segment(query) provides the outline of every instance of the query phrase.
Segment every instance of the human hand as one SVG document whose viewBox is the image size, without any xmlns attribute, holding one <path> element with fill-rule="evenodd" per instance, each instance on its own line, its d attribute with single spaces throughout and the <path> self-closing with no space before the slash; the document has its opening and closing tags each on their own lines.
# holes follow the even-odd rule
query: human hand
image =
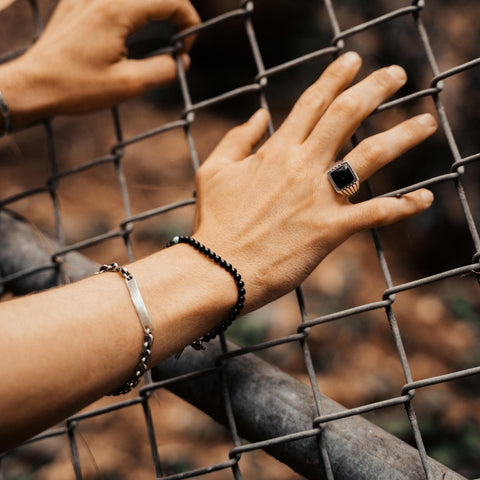
<svg viewBox="0 0 480 480">
<path fill-rule="evenodd" d="M 330 252 L 355 232 L 392 223 L 421 212 L 430 206 L 434 198 L 430 191 L 422 189 L 397 198 L 375 198 L 356 204 L 335 192 L 327 177 L 327 172 L 333 165 L 341 149 L 364 118 L 402 86 L 406 80 L 405 72 L 398 66 L 380 69 L 345 91 L 360 69 L 361 59 L 356 53 L 347 53 L 332 63 L 315 83 L 302 95 L 281 127 L 255 154 L 250 154 L 265 132 L 268 122 L 268 113 L 261 109 L 247 123 L 230 131 L 199 170 L 197 177 L 197 209 L 195 237 L 237 268 L 245 280 L 247 293 L 246 310 L 252 310 L 296 288 Z M 363 181 L 377 170 L 429 136 L 436 130 L 436 123 L 432 115 L 426 114 L 405 121 L 389 130 L 365 139 L 345 157 Z"/>
<path fill-rule="evenodd" d="M 42 36 L 24 55 L 2 67 L 0 88 L 12 112 L 14 127 L 19 128 L 38 119 L 60 114 L 77 114 L 111 106 L 128 98 L 139 94 L 153 87 L 168 83 L 176 77 L 176 65 L 171 55 L 162 55 L 140 60 L 128 59 L 125 43 L 128 35 L 139 29 L 150 20 L 168 19 L 180 30 L 199 24 L 199 16 L 188 0 L 61 0 Z M 193 38 L 189 36 L 185 41 L 185 52 L 190 49 Z M 184 53 L 182 59 L 187 67 L 189 62 L 188 54 Z"/>
</svg>

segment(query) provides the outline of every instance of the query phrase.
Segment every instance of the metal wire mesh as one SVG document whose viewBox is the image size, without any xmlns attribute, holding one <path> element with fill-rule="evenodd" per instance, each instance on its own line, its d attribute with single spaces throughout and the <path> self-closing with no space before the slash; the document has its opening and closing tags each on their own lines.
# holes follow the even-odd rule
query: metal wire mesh
<svg viewBox="0 0 480 480">
<path fill-rule="evenodd" d="M 271 439 L 270 443 L 288 442 L 301 437 L 318 437 L 321 456 L 325 465 L 325 478 L 336 478 L 329 462 L 328 445 L 322 438 L 322 427 L 327 423 L 397 405 L 405 407 L 426 478 L 432 479 L 426 450 L 412 400 L 417 390 L 479 374 L 480 366 L 414 381 L 410 369 L 409 360 L 395 314 L 395 301 L 398 294 L 449 279 L 462 278 L 469 274 L 475 283 L 475 271 L 480 268 L 480 239 L 464 184 L 465 168 L 480 159 L 480 152 L 463 157 L 442 102 L 442 93 L 445 80 L 467 71 L 480 68 L 480 58 L 475 58 L 443 71 L 439 69 L 422 16 L 426 6 L 424 1 L 419 0 L 347 29 L 342 29 L 338 22 L 336 10 L 342 1 L 323 0 L 323 4 L 331 29 L 331 37 L 328 44 L 321 45 L 319 49 L 270 68 L 265 68 L 252 19 L 255 0 L 242 0 L 237 8 L 205 21 L 197 27 L 173 36 L 170 47 L 161 51 L 178 52 L 183 38 L 194 33 L 200 35 L 239 18 L 243 23 L 257 72 L 252 82 L 211 98 L 193 102 L 187 77 L 181 62 L 177 62 L 179 84 L 184 104 L 183 112 L 178 120 L 156 126 L 133 137 L 125 138 L 122 129 L 122 116 L 117 108 L 112 109 L 112 121 L 117 139 L 107 155 L 92 159 L 66 171 L 61 169 L 55 152 L 55 132 L 48 120 L 43 125 L 50 162 L 50 176 L 45 184 L 0 200 L 0 207 L 14 208 L 16 203 L 26 198 L 47 193 L 51 199 L 51 206 L 55 220 L 56 236 L 61 248 L 52 254 L 49 263 L 18 271 L 0 279 L 0 286 L 49 270 L 56 272 L 58 283 L 64 283 L 63 259 L 66 254 L 118 238 L 123 239 L 129 260 L 135 260 L 131 239 L 137 223 L 195 203 L 194 197 L 133 214 L 129 196 L 129 187 L 124 171 L 124 158 L 126 150 L 131 146 L 173 130 L 183 131 L 190 155 L 192 178 L 201 163 L 192 131 L 197 112 L 236 97 L 253 94 L 259 101 L 259 105 L 268 110 L 267 94 L 271 77 L 319 58 L 333 59 L 343 51 L 345 40 L 382 25 L 389 25 L 401 19 L 408 18 L 414 23 L 418 36 L 414 48 L 423 49 L 431 75 L 430 86 L 384 104 L 376 112 L 382 111 L 426 97 L 433 99 L 442 128 L 447 140 L 451 158 L 450 169 L 387 194 L 392 196 L 405 193 L 424 186 L 433 187 L 446 182 L 454 186 L 473 245 L 471 263 L 395 285 L 377 231 L 372 232 L 373 239 L 385 285 L 383 293 L 376 301 L 309 319 L 301 288 L 296 291 L 299 307 L 298 327 L 296 333 L 231 351 L 223 338 L 221 343 L 223 351 L 218 363 L 249 353 L 292 342 L 301 346 L 312 392 L 315 400 L 316 411 L 310 430 Z M 341 411 L 334 414 L 324 414 L 317 379 L 317 374 L 309 343 L 310 332 L 329 322 L 334 322 L 377 310 L 385 313 L 404 375 L 405 382 L 398 394 L 382 400 Z M 58 189 L 65 179 L 105 165 L 110 165 L 114 170 L 123 203 L 124 217 L 115 230 L 71 244 L 65 242 L 64 221 L 59 204 Z M 229 405 L 228 384 L 223 383 L 225 403 L 233 446 L 228 459 L 222 462 L 164 477 L 156 441 L 156 434 L 150 408 L 152 392 L 165 387 L 164 382 L 149 383 L 139 391 L 138 396 L 68 418 L 64 427 L 47 432 L 32 441 L 38 442 L 55 436 L 64 437 L 70 446 L 76 479 L 82 478 L 81 460 L 78 453 L 77 434 L 78 426 L 87 419 L 136 405 L 142 405 L 156 478 L 178 479 L 206 475 L 216 471 L 230 469 L 233 478 L 242 478 L 239 461 L 246 452 L 266 447 L 265 442 L 243 444 L 237 432 L 235 414 Z M 43 23 L 35 0 L 31 0 L 32 21 L 37 33 L 41 33 Z M 3 56 L 2 62 L 14 57 L 22 51 L 13 51 Z M 197 372 L 196 375 L 211 375 L 211 370 Z M 0 469 L 0 478 L 7 474 Z"/>
</svg>

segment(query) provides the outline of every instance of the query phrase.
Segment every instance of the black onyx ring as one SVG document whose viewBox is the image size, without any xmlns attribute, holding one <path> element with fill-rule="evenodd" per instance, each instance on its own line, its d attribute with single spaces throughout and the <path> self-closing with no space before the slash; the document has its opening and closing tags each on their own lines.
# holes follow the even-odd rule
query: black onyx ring
<svg viewBox="0 0 480 480">
<path fill-rule="evenodd" d="M 349 197 L 355 195 L 359 189 L 359 180 L 358 176 L 350 164 L 346 161 L 342 161 L 330 169 L 327 173 L 329 179 L 336 192 L 342 195 Z"/>
</svg>

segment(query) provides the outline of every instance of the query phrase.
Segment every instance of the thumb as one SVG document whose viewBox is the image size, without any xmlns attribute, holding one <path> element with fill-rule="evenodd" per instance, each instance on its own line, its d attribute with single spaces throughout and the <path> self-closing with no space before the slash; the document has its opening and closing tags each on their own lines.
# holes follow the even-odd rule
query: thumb
<svg viewBox="0 0 480 480">
<path fill-rule="evenodd" d="M 253 149 L 258 143 L 267 130 L 268 124 L 270 117 L 268 112 L 263 109 L 258 109 L 247 122 L 231 129 L 222 139 L 205 163 L 210 165 L 223 166 L 230 163 L 241 161 L 251 154 Z"/>
</svg>

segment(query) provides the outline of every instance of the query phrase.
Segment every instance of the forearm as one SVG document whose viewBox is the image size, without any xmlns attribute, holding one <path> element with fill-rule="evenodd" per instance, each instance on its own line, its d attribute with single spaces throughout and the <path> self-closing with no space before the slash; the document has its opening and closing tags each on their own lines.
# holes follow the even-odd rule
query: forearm
<svg viewBox="0 0 480 480">
<path fill-rule="evenodd" d="M 109 273 L 95 276 L 74 284 L 0 304 L 1 329 L 0 344 L 2 363 L 0 410 L 0 451 L 9 448 L 80 409 L 122 384 L 133 372 L 138 361 L 143 337 L 143 332 L 121 275 Z M 187 245 L 179 245 L 128 266 L 129 271 L 134 275 L 154 325 L 154 342 L 151 361 L 152 365 L 175 353 L 222 321 L 236 301 L 236 290 L 233 281 L 225 271 Z"/>
</svg>

